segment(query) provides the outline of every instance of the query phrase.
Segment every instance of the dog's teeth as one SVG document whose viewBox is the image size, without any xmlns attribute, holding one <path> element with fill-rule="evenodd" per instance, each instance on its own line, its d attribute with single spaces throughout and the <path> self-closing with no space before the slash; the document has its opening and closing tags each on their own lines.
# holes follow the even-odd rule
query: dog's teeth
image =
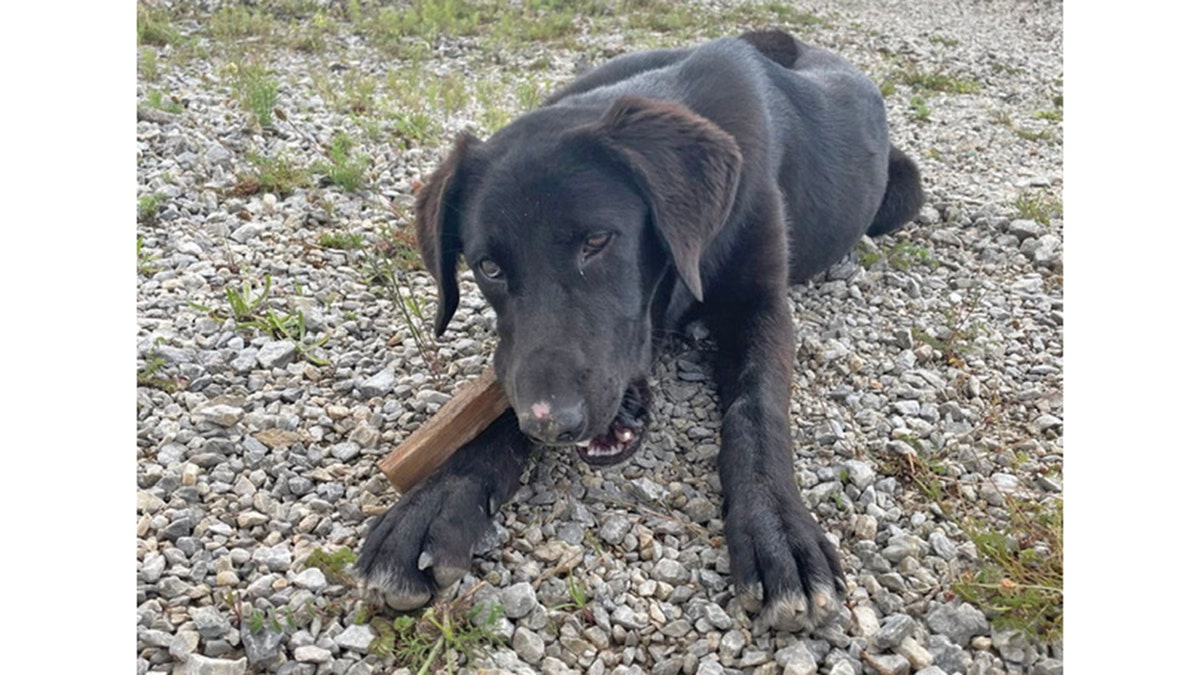
<svg viewBox="0 0 1200 675">
<path fill-rule="evenodd" d="M 589 448 L 590 446 L 591 441 L 589 440 L 583 440 L 585 441 L 580 441 L 576 443 L 576 446 L 582 448 Z"/>
<path fill-rule="evenodd" d="M 617 437 L 622 443 L 629 442 L 634 436 L 632 431 L 628 429 L 623 429 L 618 432 Z"/>
</svg>

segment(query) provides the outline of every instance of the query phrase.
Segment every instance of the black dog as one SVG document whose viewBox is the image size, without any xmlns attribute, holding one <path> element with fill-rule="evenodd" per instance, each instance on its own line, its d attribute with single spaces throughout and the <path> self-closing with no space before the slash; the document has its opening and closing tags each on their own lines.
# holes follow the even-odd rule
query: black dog
<svg viewBox="0 0 1200 675">
<path fill-rule="evenodd" d="M 374 523 L 360 557 L 359 572 L 397 608 L 418 607 L 469 569 L 473 547 L 499 507 L 515 490 L 533 442 L 572 447 L 593 466 L 621 462 L 636 450 L 647 424 L 645 379 L 652 360 L 652 333 L 705 319 L 718 346 L 716 369 L 723 415 L 719 473 L 725 496 L 723 511 L 733 581 L 753 611 L 761 583 L 762 617 L 772 627 L 789 630 L 813 627 L 833 614 L 846 588 L 837 552 L 804 506 L 794 479 L 788 412 L 795 348 L 787 288 L 836 263 L 865 234 L 880 236 L 914 216 L 924 198 L 916 164 L 889 143 L 883 101 L 877 88 L 844 59 L 773 30 L 715 41 L 693 49 L 652 51 L 621 57 L 579 78 L 484 142 L 464 135 L 417 197 L 417 226 L 422 258 L 439 285 L 438 333 L 444 331 L 459 301 L 455 269 L 462 255 L 497 315 L 499 340 L 493 365 L 513 408 Z"/>
</svg>

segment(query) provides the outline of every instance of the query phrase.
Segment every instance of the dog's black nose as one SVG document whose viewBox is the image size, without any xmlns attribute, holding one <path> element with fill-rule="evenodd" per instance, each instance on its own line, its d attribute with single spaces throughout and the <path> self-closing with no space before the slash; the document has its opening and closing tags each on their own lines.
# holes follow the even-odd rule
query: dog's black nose
<svg viewBox="0 0 1200 675">
<path fill-rule="evenodd" d="M 579 441 L 585 425 L 585 419 L 582 402 L 568 405 L 556 405 L 540 401 L 534 403 L 527 409 L 520 412 L 518 416 L 522 432 L 531 437 L 548 444 L 566 444 Z"/>
</svg>

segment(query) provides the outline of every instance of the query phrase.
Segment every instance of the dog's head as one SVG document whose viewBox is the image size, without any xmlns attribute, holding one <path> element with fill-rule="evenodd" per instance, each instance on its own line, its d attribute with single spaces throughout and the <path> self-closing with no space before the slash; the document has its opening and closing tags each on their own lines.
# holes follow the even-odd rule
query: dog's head
<svg viewBox="0 0 1200 675">
<path fill-rule="evenodd" d="M 627 458 L 637 447 L 646 421 L 644 381 L 651 361 L 652 304 L 658 288 L 671 270 L 698 300 L 703 300 L 701 254 L 729 216 L 739 180 L 742 159 L 733 137 L 681 105 L 626 96 L 614 102 L 604 115 L 579 118 L 579 112 L 548 108 L 525 115 L 484 142 L 465 135 L 429 179 L 417 198 L 417 235 L 424 263 L 439 285 L 440 301 L 435 330 L 441 335 L 458 305 L 457 264 L 462 255 L 497 316 L 499 340 L 495 357 L 495 370 L 526 434 L 549 445 L 576 445 L 582 458 L 594 464 L 612 464 Z"/>
</svg>

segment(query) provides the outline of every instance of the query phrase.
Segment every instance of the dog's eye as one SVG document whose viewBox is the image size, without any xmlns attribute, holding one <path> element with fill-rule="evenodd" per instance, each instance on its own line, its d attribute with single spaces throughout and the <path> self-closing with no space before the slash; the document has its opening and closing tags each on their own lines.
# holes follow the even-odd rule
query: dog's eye
<svg viewBox="0 0 1200 675">
<path fill-rule="evenodd" d="M 478 263 L 478 269 L 487 278 L 495 280 L 500 278 L 503 276 L 503 272 L 499 266 L 499 265 L 490 259 L 485 258 Z"/>
<path fill-rule="evenodd" d="M 582 247 L 582 253 L 585 260 L 590 257 L 598 253 L 609 244 L 613 236 L 612 232 L 597 232 L 589 235 L 585 240 Z"/>
</svg>

